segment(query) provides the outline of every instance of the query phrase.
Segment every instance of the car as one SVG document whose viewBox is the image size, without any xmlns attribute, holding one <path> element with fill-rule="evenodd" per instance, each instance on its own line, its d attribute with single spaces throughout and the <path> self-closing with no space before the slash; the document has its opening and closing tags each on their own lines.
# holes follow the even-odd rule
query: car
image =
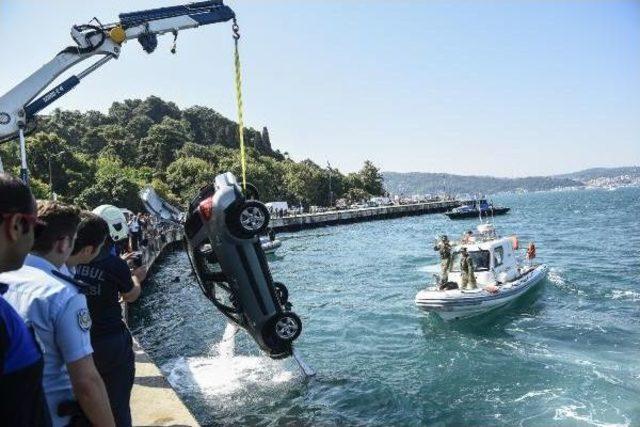
<svg viewBox="0 0 640 427">
<path fill-rule="evenodd" d="M 199 284 L 206 297 L 230 320 L 247 330 L 261 349 L 274 359 L 289 357 L 293 352 L 292 344 L 299 336 L 302 330 L 302 321 L 291 309 L 286 286 L 273 280 L 265 254 L 261 246 L 259 236 L 265 232 L 269 224 L 269 210 L 258 198 L 257 190 L 248 183 L 244 191 L 233 174 L 228 172 L 215 177 L 214 184 L 205 186 L 190 203 L 185 223 L 185 229 L 187 252 Z"/>
</svg>

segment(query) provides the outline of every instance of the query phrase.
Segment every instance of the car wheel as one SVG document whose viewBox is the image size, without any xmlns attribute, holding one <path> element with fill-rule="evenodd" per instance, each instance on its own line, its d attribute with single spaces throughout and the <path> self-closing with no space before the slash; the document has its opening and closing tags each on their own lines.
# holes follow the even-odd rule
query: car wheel
<svg viewBox="0 0 640 427">
<path fill-rule="evenodd" d="M 287 343 L 294 341 L 300 334 L 302 330 L 302 323 L 299 317 L 295 313 L 289 312 L 279 313 L 274 320 L 273 325 L 275 336 L 281 341 Z"/>
<path fill-rule="evenodd" d="M 260 202 L 251 200 L 241 204 L 240 207 L 230 214 L 230 231 L 239 238 L 250 238 L 263 233 L 268 228 L 270 216 L 266 206 Z"/>
<path fill-rule="evenodd" d="M 279 282 L 275 282 L 273 283 L 275 290 L 276 296 L 278 300 L 279 303 L 283 306 L 287 304 L 289 295 L 287 287 L 283 284 Z"/>
</svg>

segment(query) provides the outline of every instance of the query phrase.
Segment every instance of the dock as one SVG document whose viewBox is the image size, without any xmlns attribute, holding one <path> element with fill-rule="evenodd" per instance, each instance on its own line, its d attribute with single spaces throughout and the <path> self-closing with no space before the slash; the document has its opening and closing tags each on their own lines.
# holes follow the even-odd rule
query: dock
<svg viewBox="0 0 640 427">
<path fill-rule="evenodd" d="M 323 212 L 280 217 L 272 217 L 270 221 L 270 227 L 277 232 L 292 232 L 321 227 L 370 221 L 438 213 L 442 213 L 470 202 L 469 201 L 451 200 L 447 201 L 427 202 L 397 205 L 341 210 L 334 210 Z"/>
<path fill-rule="evenodd" d="M 199 426 L 197 421 L 153 361 L 137 341 L 134 335 L 135 369 L 135 378 L 130 402 L 132 417 L 132 425 L 137 426 Z M 167 250 L 180 244 L 183 238 L 181 229 L 172 226 L 149 238 L 146 246 L 142 248 L 142 256 L 144 265 L 150 270 L 156 260 Z M 128 319 L 128 306 L 124 303 L 123 308 L 125 319 Z M 140 298 L 144 298 L 144 293 Z"/>
</svg>

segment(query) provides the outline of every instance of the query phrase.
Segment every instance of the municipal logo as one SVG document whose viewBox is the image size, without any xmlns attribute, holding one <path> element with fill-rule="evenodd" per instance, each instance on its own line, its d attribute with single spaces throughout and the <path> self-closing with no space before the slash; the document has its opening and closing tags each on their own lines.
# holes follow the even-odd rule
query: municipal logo
<svg viewBox="0 0 640 427">
<path fill-rule="evenodd" d="M 80 309 L 77 315 L 79 327 L 84 331 L 88 331 L 91 328 L 92 322 L 90 315 L 87 309 Z"/>
</svg>

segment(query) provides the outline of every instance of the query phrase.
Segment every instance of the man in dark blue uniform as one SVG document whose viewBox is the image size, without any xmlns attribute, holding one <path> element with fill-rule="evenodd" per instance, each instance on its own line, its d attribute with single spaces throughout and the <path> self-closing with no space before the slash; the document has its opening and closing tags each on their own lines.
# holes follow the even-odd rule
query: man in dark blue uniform
<svg viewBox="0 0 640 427">
<path fill-rule="evenodd" d="M 102 216 L 109 226 L 109 237 L 98 255 L 90 263 L 77 265 L 75 272 L 75 277 L 88 285 L 85 293 L 93 324 L 91 330 L 91 341 L 94 351 L 94 359 L 99 372 L 106 386 L 115 421 L 117 426 L 131 426 L 130 397 L 135 375 L 135 366 L 131 335 L 122 317 L 122 311 L 119 300 L 121 296 L 125 302 L 134 302 L 140 294 L 142 282 L 146 276 L 146 269 L 142 267 L 135 268 L 132 273 L 126 261 L 112 253 L 113 239 L 127 234 L 122 232 L 126 227 L 126 222 L 121 223 L 118 215 L 109 215 Z M 114 217 L 118 223 L 113 225 Z"/>
<path fill-rule="evenodd" d="M 16 311 L 0 295 L 0 423 L 4 425 L 29 426 L 50 426 L 51 422 L 48 411 L 42 384 L 43 366 L 43 358 L 32 334 Z M 35 201 L 28 187 L 19 180 L 6 174 L 0 174 L 0 273 L 20 269 L 33 244 L 34 238 L 34 226 L 37 221 L 35 213 Z M 4 294 L 8 286 L 0 282 L 0 294 Z"/>
</svg>

